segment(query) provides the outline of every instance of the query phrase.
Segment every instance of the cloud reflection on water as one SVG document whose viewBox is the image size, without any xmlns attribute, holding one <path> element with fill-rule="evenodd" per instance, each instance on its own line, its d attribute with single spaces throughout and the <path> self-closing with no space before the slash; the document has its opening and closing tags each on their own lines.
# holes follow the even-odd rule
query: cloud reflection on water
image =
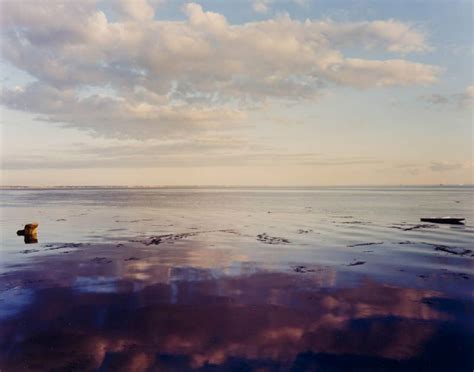
<svg viewBox="0 0 474 372">
<path fill-rule="evenodd" d="M 337 276 L 342 274 L 327 268 L 308 274 L 286 273 L 254 269 L 230 276 L 216 273 L 211 268 L 152 266 L 136 260 L 121 264 L 63 266 L 63 271 L 55 276 L 64 280 L 53 285 L 39 285 L 29 304 L 18 309 L 17 313 L 3 321 L 0 328 L 1 364 L 8 371 L 21 366 L 26 370 L 64 368 L 126 370 L 206 368 L 212 366 L 231 368 L 235 366 L 285 368 L 325 355 L 343 358 L 362 358 L 363 363 L 400 363 L 418 361 L 429 348 L 430 354 L 439 347 L 438 340 L 444 337 L 443 326 L 453 322 L 453 314 L 443 305 L 446 301 L 441 293 L 432 290 L 405 288 L 362 279 L 349 286 L 340 286 Z M 460 337 L 457 342 L 461 349 L 469 342 Z M 462 330 L 455 330 L 459 337 L 463 335 Z"/>
</svg>

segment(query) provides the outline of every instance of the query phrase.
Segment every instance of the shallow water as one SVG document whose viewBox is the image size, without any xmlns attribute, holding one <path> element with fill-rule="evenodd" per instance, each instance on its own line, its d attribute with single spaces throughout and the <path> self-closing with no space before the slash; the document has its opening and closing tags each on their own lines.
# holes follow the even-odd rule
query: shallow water
<svg viewBox="0 0 474 372">
<path fill-rule="evenodd" d="M 56 369 L 103 370 L 269 369 L 322 370 L 372 369 L 379 370 L 473 370 L 472 282 L 473 278 L 474 189 L 470 187 L 215 189 L 137 189 L 7 190 L 1 191 L 0 310 L 0 370 L 47 370 Z M 39 243 L 25 245 L 15 232 L 27 222 L 39 221 Z M 431 225 L 418 222 L 420 217 L 448 215 L 467 218 L 467 225 Z"/>
</svg>

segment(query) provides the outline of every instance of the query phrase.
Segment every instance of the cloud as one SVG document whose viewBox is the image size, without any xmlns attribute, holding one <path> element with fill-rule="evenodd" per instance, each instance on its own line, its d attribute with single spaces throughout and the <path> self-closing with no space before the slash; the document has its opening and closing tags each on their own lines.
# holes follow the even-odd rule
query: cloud
<svg viewBox="0 0 474 372">
<path fill-rule="evenodd" d="M 474 106 L 474 85 L 469 85 L 462 94 L 457 95 L 459 108 L 460 107 L 465 108 L 473 108 Z"/>
<path fill-rule="evenodd" d="M 290 166 L 325 167 L 339 167 L 354 165 L 368 165 L 382 162 L 369 157 L 350 156 L 342 157 L 329 157 L 319 153 L 287 152 L 283 153 L 277 149 L 265 146 L 259 143 L 253 143 L 247 138 L 237 134 L 232 137 L 221 135 L 209 135 L 205 136 L 201 135 L 197 138 L 184 137 L 179 139 L 157 140 L 146 140 L 120 139 L 110 140 L 105 143 L 77 143 L 64 148 L 60 146 L 49 153 L 31 151 L 26 155 L 22 153 L 10 153 L 2 159 L 2 169 L 63 169 L 98 168 L 195 167 L 217 167 L 222 166 L 229 167 L 252 166 L 275 167 Z M 57 157 L 56 153 L 68 153 L 67 158 Z"/>
<path fill-rule="evenodd" d="M 274 1 L 270 0 L 253 0 L 252 4 L 253 10 L 259 13 L 264 13 L 268 12 L 269 8 L 269 5 Z"/>
<path fill-rule="evenodd" d="M 420 169 L 416 168 L 412 168 L 414 169 L 408 169 L 407 171 L 410 175 L 414 176 L 418 176 L 420 173 Z"/>
<path fill-rule="evenodd" d="M 151 21 L 155 15 L 155 11 L 153 7 L 149 4 L 147 0 L 116 0 L 110 1 L 111 5 L 111 10 L 115 12 L 119 19 L 127 21 L 135 21 L 142 22 Z"/>
<path fill-rule="evenodd" d="M 338 46 L 352 46 L 358 44 L 367 50 L 371 50 L 381 48 L 394 53 L 428 52 L 433 49 L 426 41 L 426 34 L 411 24 L 405 23 L 391 19 L 389 20 L 383 20 L 356 22 L 348 22 L 342 23 L 329 20 L 323 21 L 317 23 L 319 30 L 334 44 Z"/>
<path fill-rule="evenodd" d="M 454 107 L 460 109 L 469 109 L 474 107 L 474 85 L 469 85 L 462 93 L 448 94 L 443 94 L 435 93 L 428 95 L 420 96 L 419 99 L 431 105 L 438 105 L 449 106 Z"/>
<path fill-rule="evenodd" d="M 420 99 L 430 104 L 437 105 L 444 105 L 449 103 L 450 101 L 450 99 L 446 96 L 441 94 L 435 93 L 433 93 L 433 94 L 425 96 L 421 96 Z"/>
<path fill-rule="evenodd" d="M 307 6 L 308 4 L 308 0 L 293 0 L 294 3 L 300 6 Z"/>
<path fill-rule="evenodd" d="M 145 0 L 140 0 L 141 7 L 128 0 L 105 2 L 110 11 L 105 14 L 94 0 L 78 2 L 45 1 L 28 3 L 8 1 L 2 3 L 1 34 L 3 59 L 36 80 L 26 86 L 2 89 L 0 103 L 9 108 L 35 113 L 42 120 L 69 125 L 112 137 L 155 138 L 197 131 L 219 130 L 245 124 L 246 112 L 270 101 L 315 101 L 327 87 L 335 84 L 364 89 L 379 87 L 434 83 L 442 70 L 438 67 L 402 59 L 372 60 L 362 58 L 367 50 L 376 49 L 391 53 L 424 52 L 430 50 L 423 33 L 410 25 L 393 20 L 367 22 L 297 21 L 284 14 L 274 19 L 231 25 L 222 14 L 206 11 L 198 4 L 190 3 L 184 6 L 185 19 L 172 21 L 156 20 L 154 7 Z M 353 58 L 345 57 L 344 50 L 350 47 Z"/>
<path fill-rule="evenodd" d="M 415 163 L 401 163 L 394 165 L 394 168 L 401 169 L 406 173 L 412 176 L 416 176 L 420 175 L 421 171 L 419 167 L 419 164 Z"/>
<path fill-rule="evenodd" d="M 202 107 L 184 104 L 169 105 L 165 98 L 146 92 L 142 94 L 137 93 L 129 97 L 112 97 L 100 95 L 92 95 L 81 99 L 76 95 L 74 89 L 59 89 L 36 82 L 29 85 L 24 89 L 4 89 L 0 94 L 1 101 L 9 108 L 38 114 L 41 120 L 64 124 L 81 129 L 90 130 L 108 137 L 130 137 L 142 139 L 155 138 L 158 134 L 162 137 L 190 136 L 194 133 L 200 133 L 218 129 L 222 130 L 236 128 L 245 116 L 244 112 L 226 107 Z"/>
<path fill-rule="evenodd" d="M 465 164 L 461 163 L 447 162 L 432 162 L 430 166 L 430 169 L 435 172 L 441 172 L 452 171 L 461 169 L 465 167 Z"/>
<path fill-rule="evenodd" d="M 372 60 L 354 59 L 346 59 L 343 63 L 333 65 L 331 71 L 328 72 L 332 79 L 340 84 L 364 88 L 390 86 L 398 85 L 403 86 L 414 84 L 431 84 L 435 82 L 437 76 L 440 72 L 440 68 L 433 66 L 428 66 L 423 64 L 410 62 L 403 60 L 388 60 L 380 61 Z"/>
</svg>

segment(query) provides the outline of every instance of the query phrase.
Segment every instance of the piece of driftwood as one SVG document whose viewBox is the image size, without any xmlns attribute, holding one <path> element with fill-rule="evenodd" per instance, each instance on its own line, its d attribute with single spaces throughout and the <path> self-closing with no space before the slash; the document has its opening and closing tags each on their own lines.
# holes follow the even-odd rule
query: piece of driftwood
<svg viewBox="0 0 474 372">
<path fill-rule="evenodd" d="M 458 225 L 460 224 L 464 224 L 464 222 L 465 218 L 445 217 L 427 217 L 425 218 L 420 218 L 420 221 L 425 222 L 437 223 L 444 224 L 454 224 Z"/>
</svg>

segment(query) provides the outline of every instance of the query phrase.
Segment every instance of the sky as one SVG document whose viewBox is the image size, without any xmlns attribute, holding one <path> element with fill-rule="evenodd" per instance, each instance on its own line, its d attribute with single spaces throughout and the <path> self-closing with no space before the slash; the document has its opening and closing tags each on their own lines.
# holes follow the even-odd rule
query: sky
<svg viewBox="0 0 474 372">
<path fill-rule="evenodd" d="M 473 1 L 439 0 L 207 0 L 191 2 L 174 0 L 0 0 L 0 101 L 1 185 L 47 186 L 64 185 L 269 185 L 276 186 L 473 184 L 474 38 L 473 34 Z"/>
</svg>

